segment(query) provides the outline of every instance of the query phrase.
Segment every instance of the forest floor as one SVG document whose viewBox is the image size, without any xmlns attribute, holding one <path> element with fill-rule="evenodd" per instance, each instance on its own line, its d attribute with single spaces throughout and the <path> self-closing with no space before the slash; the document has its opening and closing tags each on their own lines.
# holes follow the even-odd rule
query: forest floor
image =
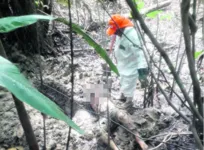
<svg viewBox="0 0 204 150">
<path fill-rule="evenodd" d="M 105 150 L 109 148 L 98 139 L 98 133 L 106 123 L 107 119 L 102 113 L 100 116 L 96 115 L 90 105 L 90 100 L 85 92 L 89 84 L 103 83 L 103 70 L 101 66 L 104 62 L 85 42 L 81 37 L 75 36 L 73 43 L 75 51 L 74 62 L 74 112 L 73 121 L 85 131 L 85 135 L 81 135 L 72 129 L 71 135 L 70 150 Z M 13 52 L 10 57 L 21 70 L 40 91 L 50 98 L 63 109 L 66 114 L 70 116 L 71 84 L 71 71 L 70 67 L 71 59 L 70 54 L 69 37 L 66 33 L 67 29 L 64 25 L 59 24 L 55 24 L 56 28 L 52 30 L 54 43 L 53 50 L 57 56 L 41 56 L 37 55 L 30 57 L 25 56 L 16 49 L 17 45 L 9 46 Z M 196 150 L 192 135 L 187 124 L 184 121 L 168 104 L 163 96 L 160 92 L 154 91 L 154 106 L 152 107 L 143 109 L 144 90 L 138 83 L 134 98 L 134 105 L 137 109 L 131 116 L 134 120 L 138 130 L 151 149 L 162 143 L 156 150 Z M 183 38 L 181 41 L 180 51 L 178 53 L 181 33 L 180 6 L 178 0 L 172 0 L 171 5 L 165 8 L 162 13 L 172 16 L 170 20 L 166 20 L 148 19 L 145 20 L 151 31 L 156 35 L 156 31 L 158 30 L 157 38 L 162 45 L 175 65 L 177 53 L 181 58 L 184 52 Z M 1 93 L 0 110 L 0 126 L 1 130 L 0 135 L 0 150 L 4 150 L 12 147 L 21 146 L 26 150 L 28 149 L 23 131 L 18 118 L 16 110 L 9 94 L 6 92 Z M 105 12 L 100 3 L 96 3 L 95 0 L 89 0 L 88 2 L 84 0 L 77 5 L 78 9 L 83 10 L 77 13 L 76 4 L 72 10 L 73 16 L 73 21 L 88 29 L 90 35 L 106 48 L 109 46 L 110 38 L 105 35 L 108 14 Z M 54 150 L 65 150 L 67 141 L 68 131 L 68 127 L 64 122 L 48 117 L 46 119 L 46 128 L 47 148 Z M 134 139 L 132 133 L 125 129 L 120 125 L 112 134 L 112 138 L 120 150 L 140 150 Z M 43 146 L 43 118 L 40 112 L 26 105 L 35 134 L 41 150 Z M 128 13 L 129 9 L 124 2 L 120 0 L 117 4 L 113 3 L 103 3 L 110 14 L 117 13 Z M 111 90 L 111 100 L 113 104 L 117 104 L 116 96 L 117 98 L 120 92 L 119 87 L 119 80 L 113 72 L 111 78 L 113 82 Z M 191 82 L 189 74 L 188 65 L 185 58 L 180 74 L 182 80 L 185 84 L 185 88 L 189 89 Z M 54 6 L 54 15 L 68 18 L 68 12 L 66 7 L 55 3 Z M 203 47 L 202 41 L 201 22 L 198 21 L 198 29 L 196 37 L 196 50 L 201 50 Z M 191 117 L 190 112 L 184 107 L 182 107 L 181 103 L 174 94 L 171 101 L 179 110 L 189 117 Z M 159 64 L 160 57 L 158 52 L 156 51 L 147 37 L 145 37 L 149 51 L 154 54 L 154 60 Z M 166 75 L 169 81 L 173 82 L 172 77 L 163 59 L 160 67 Z M 43 86 L 40 86 L 39 67 L 39 62 L 41 62 L 41 66 L 43 78 Z M 164 81 L 162 85 L 166 93 L 170 93 L 168 87 Z M 154 2 L 149 0 L 145 7 L 151 6 Z M 176 85 L 175 89 L 183 99 L 183 96 Z M 94 24 L 90 26 L 90 17 Z M 87 9 L 86 3 L 91 9 Z M 192 98 L 192 93 L 190 89 L 190 95 Z M 158 72 L 155 67 L 154 72 Z M 164 80 L 161 76 L 160 81 Z"/>
</svg>

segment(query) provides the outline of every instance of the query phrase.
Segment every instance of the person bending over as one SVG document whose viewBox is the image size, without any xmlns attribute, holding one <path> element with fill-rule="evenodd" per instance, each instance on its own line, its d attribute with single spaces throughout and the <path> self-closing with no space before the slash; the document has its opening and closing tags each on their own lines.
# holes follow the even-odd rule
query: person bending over
<svg viewBox="0 0 204 150">
<path fill-rule="evenodd" d="M 134 105 L 132 103 L 134 92 L 136 88 L 136 83 L 139 77 L 145 78 L 148 72 L 148 65 L 144 55 L 142 47 L 140 43 L 139 37 L 136 30 L 135 31 L 134 25 L 129 19 L 122 16 L 118 14 L 114 14 L 116 15 L 112 15 L 108 22 L 108 28 L 106 32 L 107 36 L 113 36 L 113 39 L 115 39 L 115 43 L 114 54 L 116 59 L 117 65 L 118 70 L 120 75 L 119 80 L 120 78 L 120 86 L 121 94 L 120 98 L 123 102 L 122 106 L 120 107 L 128 109 L 129 107 Z M 111 50 L 113 45 L 113 44 L 113 40 L 111 44 Z"/>
</svg>

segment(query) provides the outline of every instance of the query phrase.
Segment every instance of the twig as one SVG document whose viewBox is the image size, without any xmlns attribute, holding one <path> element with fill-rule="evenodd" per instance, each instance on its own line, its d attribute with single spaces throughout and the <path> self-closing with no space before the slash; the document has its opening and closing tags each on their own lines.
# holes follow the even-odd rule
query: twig
<svg viewBox="0 0 204 150">
<path fill-rule="evenodd" d="M 77 0 L 74 0 L 75 5 L 76 9 L 77 21 L 78 25 L 79 23 L 79 12 L 77 2 Z"/>
<path fill-rule="evenodd" d="M 191 129 L 193 133 L 195 141 L 197 145 L 197 148 L 198 146 L 200 150 L 203 150 L 203 146 L 200 138 L 198 135 L 197 131 L 195 127 L 195 125 L 191 125 Z"/>
<path fill-rule="evenodd" d="M 44 137 L 43 135 L 44 139 L 44 143 L 43 150 L 44 150 L 48 149 L 46 147 L 46 115 L 42 113 L 41 112 L 43 119 L 43 131 Z"/>
<path fill-rule="evenodd" d="M 161 63 L 162 59 L 161 55 L 159 55 L 159 64 L 158 71 L 157 80 L 159 80 L 160 75 L 160 71 L 159 71 L 161 67 Z M 157 24 L 156 37 L 155 36 L 156 40 L 158 36 L 159 24 L 159 19 L 157 15 Z M 157 92 L 160 92 L 158 90 L 158 86 L 157 84 L 155 90 L 157 97 L 159 103 L 159 98 Z M 153 56 L 154 58 L 153 54 L 153 52 L 151 58 L 152 58 L 151 62 L 153 62 Z M 156 49 L 155 45 L 154 47 L 154 50 L 153 51 L 157 50 Z M 158 6 L 158 0 L 157 1 L 157 8 Z M 166 39 L 166 35 L 165 33 L 165 38 L 163 39 Z"/>
<path fill-rule="evenodd" d="M 87 48 L 85 49 L 81 48 L 79 49 L 73 49 L 74 52 L 89 51 L 92 51 L 90 50 L 94 51 L 94 49 L 92 48 Z M 62 50 L 62 52 L 69 53 L 72 51 L 70 50 Z M 103 48 L 107 51 L 109 51 L 109 48 Z"/>
<path fill-rule="evenodd" d="M 178 60 L 179 56 L 179 54 L 181 46 L 182 36 L 182 31 L 181 33 L 179 43 L 179 45 L 176 59 L 176 63 L 175 68 L 177 68 L 178 62 L 179 58 Z M 175 81 L 173 80 L 171 91 L 169 95 L 169 96 L 170 101 L 173 95 L 173 90 L 175 85 Z M 178 74 L 180 71 L 180 66 L 182 65 L 179 65 L 179 68 L 177 70 Z M 181 59 L 180 64 L 181 64 L 184 56 L 184 53 Z"/>
<path fill-rule="evenodd" d="M 160 90 L 169 104 L 183 119 L 188 123 L 191 123 L 189 119 L 184 115 L 182 115 L 184 114 L 180 112 L 171 102 L 164 91 L 161 86 L 156 79 L 153 73 L 152 74 L 152 75 L 156 83 L 157 83 Z"/>
<path fill-rule="evenodd" d="M 145 109 L 147 104 L 149 107 L 151 103 L 151 106 L 153 106 L 154 94 L 154 83 L 151 75 L 150 83 L 148 87 L 148 94 L 152 94 L 151 95 L 150 99 L 148 96 L 148 98 L 146 97 L 147 91 L 146 87 L 145 86 L 144 95 L 144 99 L 143 106 Z M 146 42 L 144 38 L 144 35 L 143 35 L 139 26 L 136 20 L 135 22 L 136 26 L 136 30 L 137 30 L 141 38 L 139 38 L 139 40 L 142 46 L 143 45 L 144 45 L 144 49 L 143 50 L 145 54 L 145 50 L 147 51 L 149 55 L 150 55 L 147 49 Z M 150 70 L 152 70 L 151 60 L 150 58 L 150 63 L 148 65 Z M 148 63 L 148 60 L 146 56 L 145 58 Z"/>
<path fill-rule="evenodd" d="M 161 69 L 159 69 L 160 68 L 156 65 L 155 61 L 154 64 L 157 69 L 158 68 L 164 78 L 169 87 L 171 87 L 172 90 L 175 95 L 179 98 L 183 105 L 185 105 L 187 109 L 191 112 L 192 112 L 189 107 L 184 103 L 186 102 L 182 100 L 182 99 L 175 91 L 171 86 L 168 81 L 166 77 L 162 71 Z"/>
<path fill-rule="evenodd" d="M 171 4 L 171 1 L 167 0 L 169 1 L 166 1 L 159 3 L 156 4 L 151 6 L 151 7 L 146 8 L 146 9 L 141 11 L 141 15 L 144 16 L 147 14 L 156 10 L 158 10 L 168 6 Z M 129 17 L 129 14 L 125 14 L 123 15 Z"/>
<path fill-rule="evenodd" d="M 37 31 L 37 40 L 38 44 L 37 45 L 37 49 L 39 57 L 38 59 L 39 61 L 38 66 L 39 64 L 39 69 L 40 81 L 40 85 L 42 88 L 43 84 L 43 77 L 42 70 L 41 59 L 40 61 L 41 57 L 40 59 L 41 53 L 41 49 L 39 43 L 40 43 L 39 40 L 39 32 L 37 29 L 36 33 Z M 43 134 L 44 141 L 43 150 L 44 150 L 48 149 L 46 147 L 46 128 L 45 121 L 46 119 L 45 114 L 42 113 L 43 121 L 43 132 L 44 136 Z"/>
<path fill-rule="evenodd" d="M 156 10 L 161 9 L 170 5 L 171 3 L 171 1 L 169 0 L 170 1 L 166 1 L 159 3 L 157 1 L 157 4 L 153 5 L 150 7 L 141 12 L 144 16 L 145 15 L 151 12 Z"/>
<path fill-rule="evenodd" d="M 72 120 L 73 114 L 73 104 L 74 88 L 74 68 L 73 64 L 75 63 L 73 63 L 74 57 L 73 44 L 72 29 L 72 23 L 71 8 L 71 4 L 70 0 L 68 0 L 68 4 L 69 18 L 69 23 L 70 37 L 70 41 L 71 57 L 71 101 L 70 105 L 71 109 L 71 113 L 70 117 Z M 67 142 L 66 149 L 67 150 L 69 149 L 69 144 L 71 136 L 71 127 L 69 127 Z"/>
<path fill-rule="evenodd" d="M 150 150 L 155 150 L 162 146 L 164 144 L 168 142 L 172 137 L 172 135 L 170 134 L 168 134 L 159 145 L 153 148 L 149 149 Z"/>
<path fill-rule="evenodd" d="M 204 6 L 203 8 L 203 12 L 202 25 L 202 34 L 203 44 L 204 46 Z"/>
<path fill-rule="evenodd" d="M 162 134 L 161 134 L 153 136 L 145 140 L 150 140 L 154 138 L 156 138 L 162 136 L 168 135 L 171 134 L 173 136 L 188 135 L 192 135 L 194 133 L 190 132 L 186 132 L 176 133 L 168 133 L 170 132 Z"/>
</svg>

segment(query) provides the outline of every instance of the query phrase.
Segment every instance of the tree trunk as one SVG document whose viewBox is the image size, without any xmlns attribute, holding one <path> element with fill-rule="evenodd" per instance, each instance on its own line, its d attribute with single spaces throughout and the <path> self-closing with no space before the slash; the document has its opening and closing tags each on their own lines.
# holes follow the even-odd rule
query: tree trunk
<svg viewBox="0 0 204 150">
<path fill-rule="evenodd" d="M 38 52 L 37 48 L 39 43 L 38 42 L 37 28 L 37 24 L 33 24 L 33 25 L 19 29 L 16 30 L 16 37 L 20 46 L 22 47 L 24 52 L 27 53 L 36 53 Z M 15 0 L 10 2 L 11 8 L 13 12 L 13 14 L 10 14 L 16 16 L 23 15 L 36 14 L 36 10 L 34 1 L 32 0 Z"/>
</svg>

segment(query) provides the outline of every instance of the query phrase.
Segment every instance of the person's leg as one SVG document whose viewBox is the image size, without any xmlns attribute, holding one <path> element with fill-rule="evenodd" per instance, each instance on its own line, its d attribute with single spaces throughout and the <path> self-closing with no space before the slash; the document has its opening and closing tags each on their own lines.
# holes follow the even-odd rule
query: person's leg
<svg viewBox="0 0 204 150">
<path fill-rule="evenodd" d="M 135 84 L 138 77 L 137 73 L 136 75 L 126 76 L 121 76 L 120 79 L 121 91 L 122 95 L 121 93 L 121 97 L 123 100 L 123 104 L 121 104 L 121 108 L 129 108 L 133 107 L 133 102 L 132 102 L 134 94 L 135 88 L 136 88 L 136 84 Z"/>
</svg>

